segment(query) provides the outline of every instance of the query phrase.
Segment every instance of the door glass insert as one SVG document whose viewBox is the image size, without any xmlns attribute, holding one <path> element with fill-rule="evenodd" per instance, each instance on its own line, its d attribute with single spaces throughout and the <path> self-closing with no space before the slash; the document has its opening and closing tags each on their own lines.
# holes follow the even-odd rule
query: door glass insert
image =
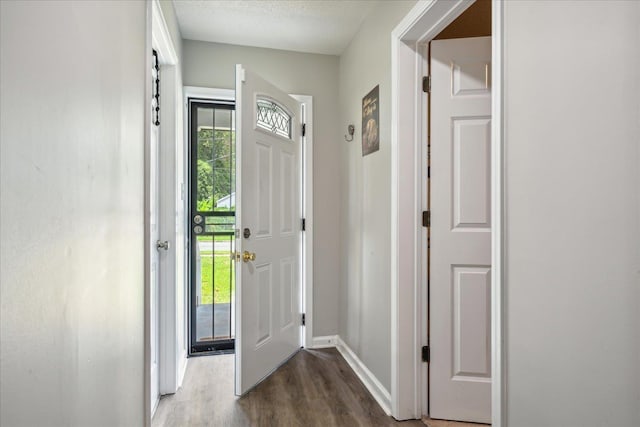
<svg viewBox="0 0 640 427">
<path fill-rule="evenodd" d="M 273 101 L 268 99 L 258 98 L 256 102 L 256 113 L 257 117 L 256 122 L 257 126 L 261 128 L 272 132 L 278 135 L 291 139 L 291 115 L 287 113 L 285 109 Z"/>
<path fill-rule="evenodd" d="M 191 203 L 190 222 L 192 243 L 191 250 L 191 353 L 217 351 L 229 351 L 234 349 L 235 327 L 234 321 L 235 309 L 235 262 L 231 259 L 235 249 L 235 113 L 234 104 L 202 102 L 190 100 L 191 188 L 190 199 Z"/>
</svg>

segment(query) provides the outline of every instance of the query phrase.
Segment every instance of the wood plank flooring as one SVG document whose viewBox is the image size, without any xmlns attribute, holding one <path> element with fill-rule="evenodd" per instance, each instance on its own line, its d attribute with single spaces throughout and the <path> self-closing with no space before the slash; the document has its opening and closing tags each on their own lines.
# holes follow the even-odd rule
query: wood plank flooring
<svg viewBox="0 0 640 427">
<path fill-rule="evenodd" d="M 399 422 L 386 415 L 338 352 L 334 349 L 302 350 L 273 374 L 242 398 L 236 398 L 233 394 L 233 355 L 198 357 L 190 359 L 183 386 L 176 394 L 162 398 L 152 422 L 152 427 L 203 426 L 273 427 L 382 426 L 425 427 L 419 420 Z"/>
</svg>

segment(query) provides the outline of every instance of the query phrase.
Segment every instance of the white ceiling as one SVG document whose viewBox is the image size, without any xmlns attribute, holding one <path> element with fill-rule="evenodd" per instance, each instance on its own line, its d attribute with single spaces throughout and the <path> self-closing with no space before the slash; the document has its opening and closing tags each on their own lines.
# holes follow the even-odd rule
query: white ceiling
<svg viewBox="0 0 640 427">
<path fill-rule="evenodd" d="M 343 52 L 376 2 L 368 0 L 353 1 L 349 0 L 335 1 L 315 0 L 174 0 L 175 8 L 182 36 L 186 39 L 306 52 L 338 55 Z"/>
</svg>

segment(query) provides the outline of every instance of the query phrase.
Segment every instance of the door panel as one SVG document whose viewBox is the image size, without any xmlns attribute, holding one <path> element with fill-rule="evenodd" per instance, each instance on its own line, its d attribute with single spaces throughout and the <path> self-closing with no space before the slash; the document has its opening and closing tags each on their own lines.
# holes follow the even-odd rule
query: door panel
<svg viewBox="0 0 640 427">
<path fill-rule="evenodd" d="M 491 423 L 491 358 L 490 311 L 491 255 L 490 192 L 491 102 L 490 81 L 491 37 L 432 41 L 431 46 L 431 177 L 430 282 L 430 344 L 429 413 L 432 418 Z"/>
<path fill-rule="evenodd" d="M 453 193 L 454 228 L 490 228 L 490 116 L 481 118 L 463 118 L 453 119 Z"/>
<path fill-rule="evenodd" d="M 280 215 L 280 234 L 289 234 L 294 232 L 294 218 L 296 214 L 296 207 L 294 203 L 295 198 L 293 194 L 295 190 L 295 182 L 297 178 L 295 175 L 295 159 L 293 154 L 282 150 L 280 161 L 281 166 L 280 171 L 281 198 Z"/>
<path fill-rule="evenodd" d="M 461 380 L 477 378 L 482 379 L 490 378 L 490 364 L 491 360 L 489 327 L 490 323 L 490 266 L 453 266 L 452 278 L 453 282 L 453 357 L 454 361 L 453 378 L 457 380 Z"/>
<path fill-rule="evenodd" d="M 301 234 L 300 221 L 302 216 L 301 193 L 301 142 L 300 104 L 285 93 L 238 64 L 236 72 L 236 94 L 238 145 L 237 219 L 241 237 L 238 241 L 237 272 L 238 294 L 236 364 L 236 395 L 244 394 L 301 348 Z M 256 257 L 244 259 L 243 254 Z"/>
<path fill-rule="evenodd" d="M 261 265 L 256 267 L 256 275 L 257 289 L 255 301 L 257 326 L 257 337 L 253 340 L 255 346 L 258 347 L 272 337 L 271 313 L 272 311 L 272 266 L 270 263 Z"/>
<path fill-rule="evenodd" d="M 257 229 L 256 238 L 264 238 L 271 237 L 272 199 L 273 195 L 272 176 L 273 168 L 272 147 L 265 143 L 256 140 L 255 144 L 256 162 L 255 184 L 257 189 L 257 201 L 255 213 L 258 227 Z"/>
<path fill-rule="evenodd" d="M 281 260 L 280 265 L 282 282 L 281 289 L 281 304 L 282 308 L 281 313 L 281 328 L 285 328 L 292 325 L 296 309 L 296 302 L 294 298 L 296 293 L 294 287 L 296 282 L 295 271 L 295 262 L 294 258 L 290 257 Z"/>
</svg>

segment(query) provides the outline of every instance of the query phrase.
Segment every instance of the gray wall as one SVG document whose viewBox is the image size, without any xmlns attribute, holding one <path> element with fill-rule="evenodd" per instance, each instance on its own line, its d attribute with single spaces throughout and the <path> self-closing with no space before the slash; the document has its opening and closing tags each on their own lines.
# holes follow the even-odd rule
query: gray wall
<svg viewBox="0 0 640 427">
<path fill-rule="evenodd" d="M 233 89 L 235 85 L 235 64 L 240 63 L 255 71 L 286 92 L 313 96 L 314 120 L 314 213 L 314 297 L 313 336 L 335 335 L 338 331 L 339 264 L 340 190 L 340 161 L 337 156 L 342 145 L 336 125 L 338 121 L 338 90 L 337 86 L 338 72 L 338 56 L 322 55 L 185 40 L 183 46 L 184 52 L 183 81 L 186 86 L 212 87 Z"/>
<path fill-rule="evenodd" d="M 340 239 L 340 336 L 386 388 L 390 391 L 391 364 L 390 274 L 391 150 L 390 139 L 391 105 L 391 42 L 390 33 L 416 1 L 395 1 L 381 3 L 369 14 L 356 36 L 340 58 L 339 86 L 340 90 L 340 141 L 338 154 L 342 171 L 340 211 L 341 228 Z M 363 158 L 361 144 L 361 99 L 378 84 L 380 85 L 380 150 Z M 348 123 L 357 127 L 353 142 L 345 142 L 342 136 L 346 131 Z"/>
<path fill-rule="evenodd" d="M 507 376 L 508 422 L 512 427 L 575 426 L 640 426 L 640 370 L 640 175 L 639 42 L 640 2 L 505 2 L 506 78 L 506 220 Z"/>
<path fill-rule="evenodd" d="M 0 246 L 1 335 L 0 360 L 0 424 L 4 426 L 119 425 L 143 425 L 143 163 L 146 62 L 146 6 L 144 2 L 0 2 L 0 142 Z"/>
</svg>

